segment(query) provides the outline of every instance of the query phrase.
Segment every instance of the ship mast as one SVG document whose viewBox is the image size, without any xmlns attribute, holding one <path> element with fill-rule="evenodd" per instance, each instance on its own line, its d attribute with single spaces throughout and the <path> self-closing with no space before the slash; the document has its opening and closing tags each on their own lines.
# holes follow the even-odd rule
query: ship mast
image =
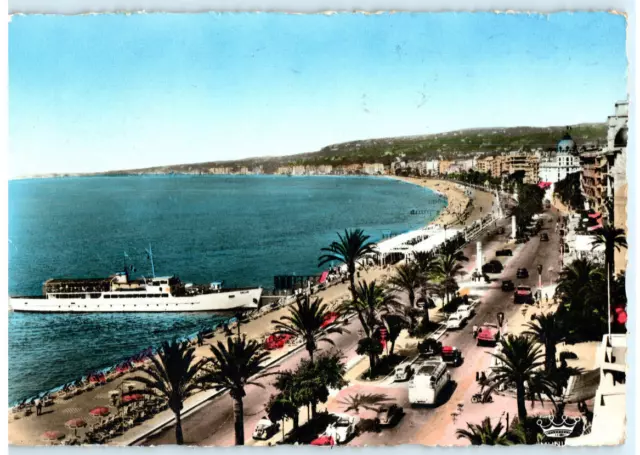
<svg viewBox="0 0 640 455">
<path fill-rule="evenodd" d="M 155 271 L 153 259 L 153 255 L 152 251 L 151 244 L 149 244 L 149 248 L 146 251 L 151 264 L 153 278 L 155 278 Z"/>
</svg>

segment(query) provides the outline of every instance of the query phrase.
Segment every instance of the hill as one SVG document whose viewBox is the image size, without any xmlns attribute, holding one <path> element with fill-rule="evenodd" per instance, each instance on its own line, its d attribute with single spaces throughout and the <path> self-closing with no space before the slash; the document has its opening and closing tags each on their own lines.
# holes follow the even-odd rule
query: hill
<svg viewBox="0 0 640 455">
<path fill-rule="evenodd" d="M 269 157 L 260 157 L 229 161 L 220 161 L 152 167 L 141 169 L 115 170 L 91 175 L 158 174 L 181 173 L 209 173 L 211 168 L 225 167 L 235 171 L 246 166 L 250 170 L 261 165 L 265 173 L 274 173 L 279 166 L 298 165 L 345 165 L 364 162 L 389 164 L 397 157 L 420 160 L 442 158 L 448 159 L 483 154 L 493 154 L 515 150 L 525 147 L 531 148 L 554 149 L 557 142 L 566 131 L 566 126 L 553 126 L 551 127 L 523 127 L 467 129 L 427 135 L 359 140 L 326 146 L 318 151 L 287 156 Z M 578 145 L 604 143 L 607 129 L 604 123 L 571 125 L 570 133 Z"/>
</svg>

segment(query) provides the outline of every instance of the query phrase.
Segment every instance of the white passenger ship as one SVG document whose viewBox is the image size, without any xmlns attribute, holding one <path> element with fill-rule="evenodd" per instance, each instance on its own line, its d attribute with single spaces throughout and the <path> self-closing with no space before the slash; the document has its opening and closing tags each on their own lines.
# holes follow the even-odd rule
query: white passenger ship
<svg viewBox="0 0 640 455">
<path fill-rule="evenodd" d="M 125 265 L 125 272 L 117 273 L 106 278 L 84 279 L 50 279 L 43 284 L 43 296 L 10 297 L 11 310 L 19 312 L 57 312 L 61 313 L 106 312 L 187 312 L 220 311 L 240 309 L 258 309 L 262 288 L 238 288 L 222 289 L 222 282 L 214 282 L 207 285 L 196 285 L 182 282 L 177 276 L 154 277 L 150 278 L 130 279 L 128 269 Z M 150 260 L 153 260 L 149 249 Z"/>
</svg>

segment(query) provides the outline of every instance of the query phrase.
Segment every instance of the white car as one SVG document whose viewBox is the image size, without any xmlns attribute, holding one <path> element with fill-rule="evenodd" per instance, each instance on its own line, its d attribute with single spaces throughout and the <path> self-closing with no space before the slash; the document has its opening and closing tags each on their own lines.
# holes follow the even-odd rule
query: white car
<svg viewBox="0 0 640 455">
<path fill-rule="evenodd" d="M 461 314 L 456 313 L 452 313 L 454 314 L 451 314 L 446 323 L 446 328 L 449 329 L 456 330 L 461 328 L 463 324 L 465 319 L 463 318 Z"/>
<path fill-rule="evenodd" d="M 263 418 L 259 420 L 253 433 L 252 438 L 258 440 L 267 440 L 271 438 L 278 430 L 278 425 L 269 420 L 267 417 L 263 417 Z"/>
<path fill-rule="evenodd" d="M 407 381 L 413 372 L 413 369 L 410 363 L 406 362 L 396 366 L 394 374 L 395 381 Z"/>
<path fill-rule="evenodd" d="M 332 437 L 336 444 L 343 444 L 356 434 L 356 427 L 360 419 L 359 417 L 342 414 L 334 414 L 337 418 L 336 422 L 329 425 L 325 431 L 324 435 Z"/>
<path fill-rule="evenodd" d="M 456 313 L 462 316 L 463 320 L 466 320 L 472 317 L 473 313 L 473 310 L 470 305 L 468 305 L 464 304 L 457 307 Z"/>
</svg>

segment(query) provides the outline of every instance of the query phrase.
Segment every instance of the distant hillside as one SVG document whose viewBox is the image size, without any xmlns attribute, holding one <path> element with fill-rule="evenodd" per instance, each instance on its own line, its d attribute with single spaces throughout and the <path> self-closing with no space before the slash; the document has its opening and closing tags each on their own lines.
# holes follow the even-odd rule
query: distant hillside
<svg viewBox="0 0 640 455">
<path fill-rule="evenodd" d="M 278 157 L 260 157 L 241 160 L 211 162 L 162 166 L 140 169 L 116 170 L 91 175 L 155 174 L 176 173 L 208 173 L 210 168 L 221 167 L 228 167 L 234 170 L 246 167 L 251 171 L 254 167 L 262 166 L 265 173 L 273 173 L 279 166 L 296 165 L 315 165 L 330 164 L 334 166 L 368 162 L 381 162 L 388 165 L 398 156 L 402 156 L 406 159 L 458 158 L 483 153 L 496 153 L 516 150 L 522 147 L 553 149 L 566 130 L 566 126 L 552 127 L 520 127 L 468 129 L 428 135 L 360 140 L 326 146 L 318 151 Z M 570 132 L 579 147 L 587 142 L 605 144 L 607 127 L 604 123 L 572 125 Z"/>
</svg>

